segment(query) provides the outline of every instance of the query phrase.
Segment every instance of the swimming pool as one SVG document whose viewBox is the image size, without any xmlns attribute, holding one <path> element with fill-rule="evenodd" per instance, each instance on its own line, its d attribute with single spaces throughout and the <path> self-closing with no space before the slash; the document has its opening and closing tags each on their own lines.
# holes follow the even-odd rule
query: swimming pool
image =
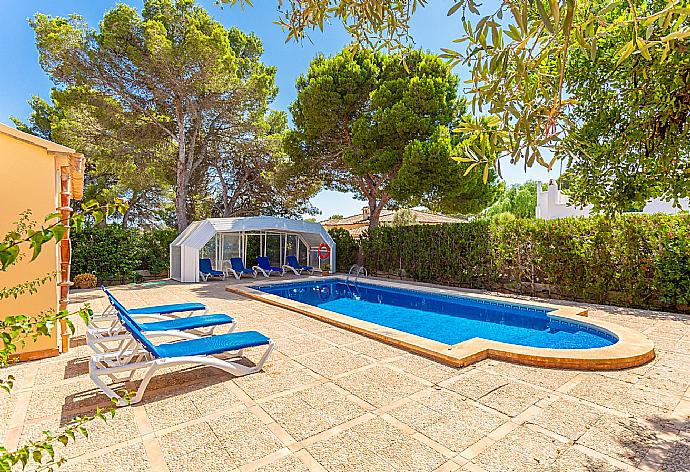
<svg viewBox="0 0 690 472">
<path fill-rule="evenodd" d="M 587 324 L 548 315 L 555 310 L 546 307 L 504 302 L 454 294 L 446 294 L 361 283 L 354 285 L 338 279 L 320 281 L 305 281 L 254 286 L 257 290 L 347 316 L 449 345 L 454 345 L 476 338 L 522 346 L 552 349 L 595 349 L 613 345 L 619 340 L 614 334 Z"/>
</svg>

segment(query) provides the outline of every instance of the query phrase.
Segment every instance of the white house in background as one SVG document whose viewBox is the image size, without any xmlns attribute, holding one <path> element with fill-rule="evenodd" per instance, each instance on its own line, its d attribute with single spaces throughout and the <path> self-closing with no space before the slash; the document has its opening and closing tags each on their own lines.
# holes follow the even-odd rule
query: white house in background
<svg viewBox="0 0 690 472">
<path fill-rule="evenodd" d="M 537 182 L 537 195 L 536 218 L 551 219 L 578 216 L 589 216 L 592 210 L 592 205 L 588 205 L 582 208 L 569 205 L 569 197 L 561 193 L 556 182 L 551 180 L 546 191 L 542 190 L 542 182 Z M 683 210 L 687 211 L 690 207 L 690 199 L 685 198 L 679 200 L 680 207 L 674 207 L 672 202 L 656 199 L 651 200 L 647 203 L 642 212 L 648 214 L 660 213 L 675 214 Z"/>
</svg>

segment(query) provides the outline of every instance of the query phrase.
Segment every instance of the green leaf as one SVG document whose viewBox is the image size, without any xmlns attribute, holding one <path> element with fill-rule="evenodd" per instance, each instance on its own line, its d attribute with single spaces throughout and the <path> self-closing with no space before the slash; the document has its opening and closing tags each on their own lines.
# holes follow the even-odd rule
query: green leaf
<svg viewBox="0 0 690 472">
<path fill-rule="evenodd" d="M 634 52 L 635 48 L 635 40 L 633 39 L 627 43 L 617 52 L 618 58 L 616 65 L 617 66 L 621 64 L 624 61 Z"/>
<path fill-rule="evenodd" d="M 97 226 L 102 222 L 104 217 L 104 213 L 101 211 L 94 211 L 92 214 L 92 215 L 94 219 L 94 225 Z"/>
<path fill-rule="evenodd" d="M 468 166 L 463 175 L 463 176 L 467 176 L 473 169 L 479 165 L 477 162 L 474 162 Z"/>
<path fill-rule="evenodd" d="M 560 7 L 558 1 L 559 0 L 549 0 L 550 12 L 550 13 L 553 18 L 555 23 L 558 24 L 560 23 Z"/>
<path fill-rule="evenodd" d="M 78 314 L 84 323 L 85 325 L 89 325 L 93 316 L 93 312 L 89 305 L 87 305 L 80 310 L 79 309 Z"/>
<path fill-rule="evenodd" d="M 48 453 L 51 458 L 51 459 L 55 457 L 54 449 L 52 445 L 49 442 L 43 445 L 44 448 Z M 52 439 L 52 436 L 49 437 Z"/>
<path fill-rule="evenodd" d="M 51 228 L 51 231 L 56 241 L 57 242 L 63 239 L 67 231 L 67 230 L 64 225 L 60 224 L 57 225 Z"/>
<path fill-rule="evenodd" d="M 447 15 L 448 16 L 450 16 L 454 14 L 465 2 L 463 1 L 459 2 L 458 2 L 455 4 L 448 10 Z"/>
<path fill-rule="evenodd" d="M 598 13 L 600 16 L 604 16 L 622 4 L 622 2 L 618 1 L 616 1 L 609 4 L 600 10 Z"/>
<path fill-rule="evenodd" d="M 5 270 L 10 266 L 15 263 L 20 253 L 20 249 L 18 245 L 6 247 L 4 250 L 0 250 L 0 269 Z"/>
<path fill-rule="evenodd" d="M 76 332 L 75 326 L 74 325 L 72 321 L 68 318 L 64 318 L 65 323 L 71 334 L 75 334 Z"/>
<path fill-rule="evenodd" d="M 100 207 L 100 205 L 97 200 L 92 199 L 82 204 L 82 208 L 85 210 L 95 210 L 95 209 Z"/>
<path fill-rule="evenodd" d="M 640 53 L 646 60 L 651 61 L 652 57 L 649 52 L 649 47 L 650 47 L 642 38 L 638 38 L 637 41 L 639 48 Z"/>
<path fill-rule="evenodd" d="M 61 213 L 59 212 L 52 212 L 54 213 L 50 213 L 44 217 L 44 222 L 48 222 L 50 220 L 54 219 L 58 219 L 61 217 Z"/>
<path fill-rule="evenodd" d="M 30 246 L 33 251 L 31 261 L 35 260 L 41 252 L 43 244 L 45 243 L 45 239 L 42 232 L 35 232 L 30 238 Z"/>
<path fill-rule="evenodd" d="M 518 25 L 523 34 L 527 34 L 527 23 L 526 19 L 527 19 L 526 15 L 523 15 L 524 10 L 520 10 L 515 3 L 511 2 L 509 5 L 510 10 Z M 523 7 L 524 9 L 524 4 Z"/>
<path fill-rule="evenodd" d="M 542 0 L 535 0 L 535 4 L 540 15 L 543 23 L 549 33 L 554 34 L 554 29 L 551 20 L 543 5 Z"/>
<path fill-rule="evenodd" d="M 665 36 L 660 40 L 664 42 L 670 42 L 668 41 L 683 39 L 689 37 L 690 37 L 690 30 L 686 30 L 682 31 L 676 31 Z"/>
</svg>

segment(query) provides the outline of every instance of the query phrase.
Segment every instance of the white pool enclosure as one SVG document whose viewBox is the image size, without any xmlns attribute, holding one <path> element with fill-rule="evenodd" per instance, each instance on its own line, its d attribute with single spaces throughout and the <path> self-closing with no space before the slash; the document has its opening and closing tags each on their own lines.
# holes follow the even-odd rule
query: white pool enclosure
<svg viewBox="0 0 690 472">
<path fill-rule="evenodd" d="M 287 256 L 295 255 L 300 263 L 321 269 L 328 263 L 332 272 L 336 270 L 336 248 L 333 240 L 325 229 L 318 223 L 275 217 L 258 216 L 238 218 L 212 218 L 191 223 L 170 245 L 170 275 L 172 279 L 182 282 L 199 282 L 199 258 L 210 258 L 214 269 L 223 271 L 230 266 L 231 258 L 240 257 L 248 269 L 256 264 L 256 257 L 263 256 L 268 257 L 272 265 L 280 266 L 286 263 Z M 329 258 L 323 259 L 318 254 L 324 255 L 328 252 L 323 244 L 327 245 L 330 252 Z"/>
</svg>

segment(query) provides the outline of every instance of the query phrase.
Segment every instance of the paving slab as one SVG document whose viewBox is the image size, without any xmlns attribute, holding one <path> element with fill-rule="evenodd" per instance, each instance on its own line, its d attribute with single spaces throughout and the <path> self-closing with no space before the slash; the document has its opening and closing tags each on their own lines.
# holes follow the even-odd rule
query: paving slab
<svg viewBox="0 0 690 472">
<path fill-rule="evenodd" d="M 490 472 L 616 472 L 637 467 L 668 472 L 686 471 L 690 462 L 690 317 L 653 311 L 571 304 L 588 310 L 591 318 L 620 324 L 641 331 L 659 341 L 655 360 L 637 368 L 601 373 L 529 367 L 486 359 L 465 368 L 454 368 L 310 318 L 224 291 L 228 282 L 116 287 L 112 289 L 127 307 L 199 300 L 215 312 L 226 312 L 237 318 L 241 329 L 257 329 L 276 339 L 276 351 L 261 373 L 238 378 L 211 368 L 169 367 L 156 373 L 140 406 L 117 408 L 115 420 L 87 425 L 90 435 L 55 451 L 68 462 L 61 470 L 74 471 L 276 471 L 441 471 L 468 470 Z M 88 377 L 89 347 L 81 345 L 58 357 L 14 365 L 5 372 L 17 377 L 12 395 L 0 394 L 0 434 L 9 448 L 65 426 L 73 417 L 111 406 Z M 99 311 L 107 305 L 99 290 L 73 292 L 74 307 L 86 302 Z M 137 372 L 128 387 L 136 386 L 144 372 Z M 84 327 L 75 321 L 81 336 Z"/>
</svg>

